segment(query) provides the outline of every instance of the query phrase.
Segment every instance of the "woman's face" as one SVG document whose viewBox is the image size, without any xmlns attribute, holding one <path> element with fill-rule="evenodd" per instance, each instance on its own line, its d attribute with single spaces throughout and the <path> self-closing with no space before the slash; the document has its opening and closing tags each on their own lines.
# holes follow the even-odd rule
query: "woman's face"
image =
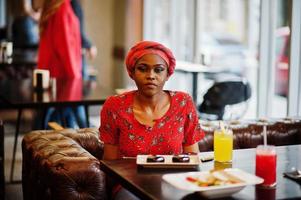
<svg viewBox="0 0 301 200">
<path fill-rule="evenodd" d="M 155 54 L 146 54 L 139 59 L 136 64 L 134 70 L 131 74 L 131 76 L 135 82 L 137 86 L 138 90 L 147 96 L 152 96 L 162 91 L 165 83 L 168 79 L 168 67 L 165 61 L 159 56 Z"/>
</svg>

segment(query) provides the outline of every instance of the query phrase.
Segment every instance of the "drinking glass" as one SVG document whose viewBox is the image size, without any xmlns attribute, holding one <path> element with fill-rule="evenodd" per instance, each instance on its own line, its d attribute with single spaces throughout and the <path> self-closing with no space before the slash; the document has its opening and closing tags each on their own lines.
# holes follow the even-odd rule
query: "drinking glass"
<svg viewBox="0 0 301 200">
<path fill-rule="evenodd" d="M 258 145 L 256 149 L 256 175 L 264 179 L 264 182 L 260 185 L 267 187 L 272 187 L 276 185 L 276 166 L 277 156 L 275 147 L 271 145 Z"/>
<path fill-rule="evenodd" d="M 266 188 L 267 187 L 256 186 L 255 189 L 255 199 L 258 200 L 263 200 L 261 199 L 268 200 L 275 200 L 276 198 L 276 187 L 272 187 Z"/>
<path fill-rule="evenodd" d="M 214 132 L 214 157 L 215 161 L 220 162 L 232 162 L 233 141 L 233 133 L 231 129 L 216 129 Z"/>
<path fill-rule="evenodd" d="M 214 161 L 214 170 L 223 170 L 228 168 L 232 168 L 232 162 L 220 162 Z"/>
</svg>

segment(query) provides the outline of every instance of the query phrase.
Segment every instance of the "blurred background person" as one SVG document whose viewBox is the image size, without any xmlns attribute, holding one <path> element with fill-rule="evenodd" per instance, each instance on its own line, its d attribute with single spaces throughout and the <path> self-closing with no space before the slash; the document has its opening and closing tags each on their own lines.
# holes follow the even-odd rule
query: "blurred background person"
<svg viewBox="0 0 301 200">
<path fill-rule="evenodd" d="M 73 11 L 69 0 L 45 0 L 43 4 L 42 12 L 39 26 L 40 30 L 40 41 L 38 59 L 38 69 L 46 69 L 50 71 L 50 76 L 56 78 L 82 78 L 81 71 L 82 60 L 81 57 L 81 44 L 79 22 Z"/>
<path fill-rule="evenodd" d="M 12 26 L 12 39 L 14 47 L 19 48 L 36 48 L 38 47 L 39 39 L 38 22 L 41 14 L 40 10 L 34 11 L 31 5 L 31 0 L 15 0 L 14 2 L 14 6 L 16 10 Z"/>
<path fill-rule="evenodd" d="M 90 75 L 89 68 L 87 63 L 86 58 L 87 57 L 92 60 L 93 59 L 97 56 L 97 50 L 96 46 L 94 46 L 88 38 L 85 31 L 84 22 L 84 14 L 79 0 L 71 0 L 71 5 L 75 14 L 77 17 L 79 21 L 80 25 L 80 31 L 82 50 L 82 76 L 83 80 L 88 80 L 90 79 Z M 77 117 L 77 121 L 80 128 L 83 128 L 87 126 L 85 117 L 85 111 L 83 106 L 79 106 L 74 110 L 75 114 Z M 90 70 L 92 69 L 91 67 Z"/>
<path fill-rule="evenodd" d="M 40 40 L 38 56 L 38 69 L 46 69 L 50 71 L 50 77 L 58 79 L 82 79 L 82 75 L 81 71 L 82 67 L 81 44 L 80 29 L 79 21 L 74 12 L 71 6 L 70 0 L 47 0 L 38 2 L 41 7 L 42 5 L 42 12 L 39 25 L 40 31 Z M 80 118 L 74 115 L 74 111 L 70 106 L 61 110 L 60 112 L 54 108 L 49 109 L 46 115 L 44 123 L 44 127 L 47 127 L 48 121 L 55 121 L 59 123 L 62 123 L 60 119 L 63 119 L 66 123 L 62 126 L 66 126 L 70 128 L 77 128 L 76 118 Z M 81 118 L 85 119 L 83 111 Z"/>
<path fill-rule="evenodd" d="M 86 56 L 90 59 L 94 59 L 97 55 L 97 48 L 91 42 L 87 37 L 84 26 L 84 14 L 79 0 L 71 0 L 71 4 L 74 12 L 77 17 L 78 17 L 80 25 L 81 42 L 82 48 L 82 75 L 84 80 L 88 80 L 89 79 L 89 75 L 88 66 L 86 60 Z"/>
</svg>

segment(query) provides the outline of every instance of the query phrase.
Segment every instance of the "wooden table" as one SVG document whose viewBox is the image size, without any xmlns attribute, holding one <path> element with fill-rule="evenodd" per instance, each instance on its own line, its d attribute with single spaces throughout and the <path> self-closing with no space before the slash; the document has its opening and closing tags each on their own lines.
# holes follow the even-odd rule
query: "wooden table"
<svg viewBox="0 0 301 200">
<path fill-rule="evenodd" d="M 168 173 L 175 173 L 175 171 L 162 170 L 160 171 L 138 169 L 134 159 L 122 159 L 124 160 L 106 161 L 101 161 L 101 168 L 108 176 L 117 181 L 124 187 L 142 199 L 195 199 L 202 198 L 196 193 L 190 193 L 183 191 L 177 189 L 162 180 L 162 175 Z M 276 147 L 277 151 L 277 184 L 275 189 L 264 189 L 254 186 L 248 186 L 239 192 L 233 195 L 231 199 L 263 199 L 267 200 L 272 199 L 292 199 L 301 198 L 301 186 L 293 181 L 283 177 L 283 172 L 290 171 L 292 167 L 295 167 L 301 169 L 301 145 L 292 145 L 288 146 L 282 146 Z M 239 168 L 251 173 L 255 174 L 255 149 L 244 149 L 242 150 L 234 150 L 234 154 L 232 166 L 234 168 Z M 210 162 L 200 164 L 200 170 L 208 170 L 216 168 L 232 167 L 230 166 L 223 166 L 212 161 Z M 201 155 L 212 154 L 212 152 L 207 152 L 205 153 L 201 153 Z"/>
</svg>

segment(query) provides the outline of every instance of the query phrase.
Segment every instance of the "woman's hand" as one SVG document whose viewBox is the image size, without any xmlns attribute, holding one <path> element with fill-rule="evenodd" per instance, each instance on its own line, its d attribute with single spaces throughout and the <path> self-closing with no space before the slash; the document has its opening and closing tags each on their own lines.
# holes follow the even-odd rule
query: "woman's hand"
<svg viewBox="0 0 301 200">
<path fill-rule="evenodd" d="M 198 142 L 192 145 L 187 146 L 183 146 L 183 149 L 184 153 L 199 153 L 199 149 Z"/>
<path fill-rule="evenodd" d="M 103 159 L 106 160 L 115 160 L 120 158 L 119 150 L 119 146 L 118 145 L 104 144 L 104 152 Z"/>
<path fill-rule="evenodd" d="M 98 50 L 97 52 L 97 47 L 96 46 L 92 46 L 92 47 L 86 50 L 88 58 L 91 60 L 95 58 L 97 56 Z"/>
</svg>

